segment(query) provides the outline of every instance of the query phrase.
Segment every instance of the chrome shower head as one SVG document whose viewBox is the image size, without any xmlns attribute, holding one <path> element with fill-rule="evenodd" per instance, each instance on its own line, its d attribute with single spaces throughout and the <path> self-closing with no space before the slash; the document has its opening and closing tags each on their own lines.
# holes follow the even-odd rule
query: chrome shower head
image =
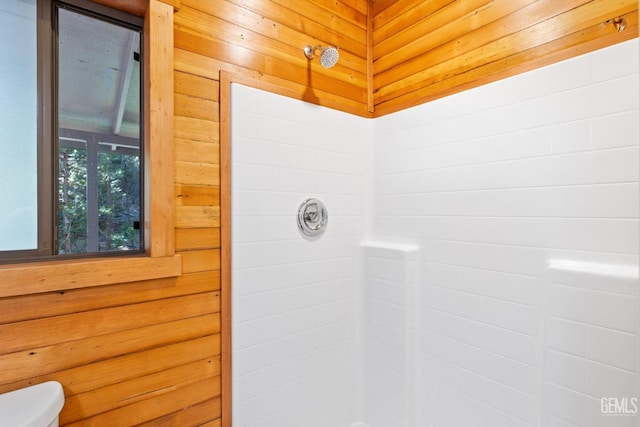
<svg viewBox="0 0 640 427">
<path fill-rule="evenodd" d="M 305 56 L 309 59 L 314 59 L 316 55 L 316 51 L 320 51 L 320 61 L 321 65 L 325 68 L 332 68 L 338 62 L 339 56 L 338 48 L 330 46 L 328 47 L 324 47 L 320 45 L 313 47 L 311 45 L 307 45 L 304 49 Z"/>
<path fill-rule="evenodd" d="M 338 48 L 334 47 L 327 47 L 322 50 L 320 57 L 320 61 L 321 65 L 325 68 L 331 68 L 337 64 L 339 56 Z"/>
</svg>

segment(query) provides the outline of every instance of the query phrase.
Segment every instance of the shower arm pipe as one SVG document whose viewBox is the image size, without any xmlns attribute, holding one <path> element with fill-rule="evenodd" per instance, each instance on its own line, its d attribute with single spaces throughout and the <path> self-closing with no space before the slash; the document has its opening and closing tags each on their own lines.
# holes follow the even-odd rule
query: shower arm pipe
<svg viewBox="0 0 640 427">
<path fill-rule="evenodd" d="M 306 57 L 311 60 L 315 58 L 316 56 L 315 52 L 324 49 L 322 45 L 319 44 L 315 46 L 309 45 L 308 45 L 304 47 L 304 52 Z"/>
</svg>

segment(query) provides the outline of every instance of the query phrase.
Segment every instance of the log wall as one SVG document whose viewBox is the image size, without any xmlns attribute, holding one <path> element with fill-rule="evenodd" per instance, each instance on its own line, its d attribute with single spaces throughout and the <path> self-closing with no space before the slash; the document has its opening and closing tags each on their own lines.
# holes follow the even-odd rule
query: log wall
<svg viewBox="0 0 640 427">
<path fill-rule="evenodd" d="M 221 342 L 228 338 L 229 330 L 221 330 L 222 316 L 229 316 L 227 304 L 221 306 L 220 183 L 220 71 L 256 79 L 293 97 L 367 117 L 378 116 L 637 36 L 637 2 L 629 0 L 433 0 L 181 0 L 165 0 L 173 8 L 173 74 L 164 77 L 173 80 L 173 208 L 175 212 L 174 247 L 182 262 L 182 273 L 177 277 L 110 284 L 104 278 L 113 272 L 102 266 L 72 288 L 0 297 L 0 392 L 51 379 L 62 382 L 67 398 L 61 418 L 62 425 L 117 425 L 230 426 L 228 417 L 223 423 Z M 307 43 L 339 46 L 340 62 L 328 71 L 303 56 L 302 49 Z M 141 15 L 147 10 L 149 0 L 95 0 Z M 611 20 L 620 15 L 627 19 L 627 30 L 615 32 Z M 26 267 L 22 278 L 29 279 Z"/>
<path fill-rule="evenodd" d="M 383 115 L 467 89 L 633 38 L 638 36 L 638 2 L 634 0 L 470 0 L 463 1 L 449 0 L 423 1 L 419 0 L 374 0 L 373 8 L 373 93 L 376 115 Z M 614 18 L 624 18 L 628 27 L 619 33 L 614 26 Z"/>
</svg>

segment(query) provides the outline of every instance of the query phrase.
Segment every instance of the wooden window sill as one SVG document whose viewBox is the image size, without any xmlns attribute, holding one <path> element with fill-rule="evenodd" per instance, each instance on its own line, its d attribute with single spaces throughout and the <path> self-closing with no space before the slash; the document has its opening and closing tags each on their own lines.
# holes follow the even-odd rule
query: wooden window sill
<svg viewBox="0 0 640 427">
<path fill-rule="evenodd" d="M 20 264 L 13 264 L 0 266 L 0 297 L 5 297 L 38 293 L 60 291 L 71 289 L 131 282 L 179 276 L 182 271 L 182 263 L 180 255 L 157 257 L 142 256 L 52 261 Z"/>
</svg>

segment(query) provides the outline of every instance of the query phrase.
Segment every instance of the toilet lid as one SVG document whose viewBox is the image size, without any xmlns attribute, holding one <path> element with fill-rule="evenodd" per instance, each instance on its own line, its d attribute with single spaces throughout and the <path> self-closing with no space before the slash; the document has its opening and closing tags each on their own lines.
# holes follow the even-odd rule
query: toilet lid
<svg viewBox="0 0 640 427">
<path fill-rule="evenodd" d="M 47 382 L 3 394 L 0 394 L 0 427 L 46 427 L 58 416 L 64 404 L 64 395 L 62 387 L 58 382 L 52 381 Z"/>
</svg>

